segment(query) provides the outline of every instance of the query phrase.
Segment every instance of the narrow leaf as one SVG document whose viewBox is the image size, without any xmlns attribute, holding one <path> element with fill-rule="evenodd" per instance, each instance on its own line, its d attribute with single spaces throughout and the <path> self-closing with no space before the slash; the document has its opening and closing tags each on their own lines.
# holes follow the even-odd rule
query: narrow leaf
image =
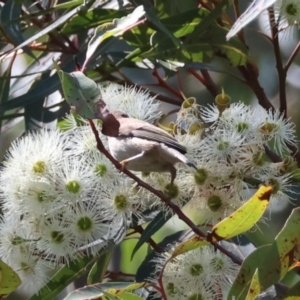
<svg viewBox="0 0 300 300">
<path fill-rule="evenodd" d="M 87 281 L 88 284 L 92 284 L 101 282 L 107 270 L 112 254 L 112 250 L 104 253 L 103 253 L 95 263 L 91 269 L 88 276 Z"/>
<path fill-rule="evenodd" d="M 21 22 L 17 21 L 10 23 L 4 24 L 8 21 L 19 18 L 21 14 L 21 11 L 22 3 L 18 1 L 12 0 L 8 0 L 2 8 L 1 10 L 0 19 L 0 23 L 3 30 L 15 46 L 16 46 L 20 45 L 18 49 L 23 48 L 24 52 L 30 56 L 34 58 L 36 58 L 35 57 L 29 48 L 21 44 L 25 41 L 24 40 L 20 23 Z"/>
<path fill-rule="evenodd" d="M 139 239 L 132 252 L 131 258 L 132 260 L 135 254 L 143 244 L 149 240 L 149 238 L 157 232 L 172 216 L 171 212 L 167 214 L 163 212 L 160 212 L 160 213 L 156 215 L 154 219 L 148 224 L 146 228 L 141 235 L 141 237 Z"/>
<path fill-rule="evenodd" d="M 16 51 L 35 41 L 41 37 L 45 35 L 55 29 L 59 26 L 62 25 L 73 16 L 77 14 L 80 6 L 78 6 L 56 20 L 54 22 L 43 29 L 26 40 L 14 48 L 9 52 Z M 11 0 L 9 1 L 13 1 L 15 0 Z"/>
<path fill-rule="evenodd" d="M 109 282 L 107 283 L 102 283 L 91 285 L 86 286 L 78 289 L 69 294 L 64 300 L 81 300 L 98 299 L 103 295 L 108 298 L 113 300 L 128 299 L 143 299 L 136 295 L 129 293 L 127 293 L 144 287 L 148 285 L 147 283 L 138 283 L 132 284 L 124 282 Z M 131 295 L 135 295 L 131 298 L 130 298 Z M 138 298 L 134 298 L 134 296 L 137 296 Z"/>
<path fill-rule="evenodd" d="M 246 298 L 246 300 L 255 300 L 257 297 L 261 292 L 259 281 L 258 274 L 258 270 L 257 268 L 252 278 L 251 282 Z"/>
<path fill-rule="evenodd" d="M 249 23 L 257 17 L 262 11 L 266 9 L 270 6 L 274 4 L 276 0 L 254 0 L 247 9 L 236 21 L 226 36 L 227 40 L 231 39 L 236 34 Z"/>
<path fill-rule="evenodd" d="M 236 211 L 213 227 L 212 231 L 209 235 L 209 239 L 213 241 L 219 241 L 224 239 L 228 239 L 245 232 L 252 228 L 257 222 L 261 217 L 265 211 L 268 205 L 272 190 L 272 187 L 268 186 L 261 186 L 257 192 L 243 205 Z"/>
<path fill-rule="evenodd" d="M 152 12 L 152 9 L 149 3 L 149 2 L 144 1 L 144 7 L 148 20 L 155 26 L 157 30 L 167 36 L 170 41 L 174 44 L 177 49 L 181 47 L 182 43 L 180 40 L 181 39 L 176 38 L 171 31 L 169 31 L 166 27 L 160 20 L 155 13 Z"/>
<path fill-rule="evenodd" d="M 210 243 L 206 240 L 198 236 L 195 236 L 190 239 L 177 245 L 173 252 L 172 253 L 172 257 L 175 257 L 179 255 L 192 250 L 203 246 L 210 245 Z"/>
<path fill-rule="evenodd" d="M 133 12 L 125 17 L 118 19 L 114 19 L 112 23 L 107 23 L 102 25 L 97 28 L 93 36 L 88 45 L 86 56 L 86 60 L 83 66 L 83 70 L 87 63 L 94 53 L 98 47 L 103 41 L 112 36 L 117 36 L 132 28 L 137 21 L 145 14 L 143 6 L 138 6 Z"/>
<path fill-rule="evenodd" d="M 9 98 L 10 85 L 11 77 L 10 79 L 12 66 L 13 65 L 14 59 L 11 59 L 10 63 L 8 67 L 0 78 L 0 104 L 6 102 Z M 1 118 L 2 118 L 5 112 L 6 111 L 0 111 L 0 129 L 2 126 L 2 122 Z M 0 133 L 1 135 L 1 130 Z"/>
</svg>

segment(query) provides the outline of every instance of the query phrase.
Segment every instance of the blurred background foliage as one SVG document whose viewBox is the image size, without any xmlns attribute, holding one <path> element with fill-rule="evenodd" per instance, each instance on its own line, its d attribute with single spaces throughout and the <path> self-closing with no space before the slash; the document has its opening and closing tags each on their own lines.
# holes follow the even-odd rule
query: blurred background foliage
<svg viewBox="0 0 300 300">
<path fill-rule="evenodd" d="M 211 1 L 191 0 L 146 0 L 124 1 L 76 0 L 72 1 L 46 0 L 35 1 L 23 0 L 0 1 L 0 60 L 0 121 L 1 125 L 0 146 L 0 157 L 1 161 L 12 141 L 29 130 L 37 130 L 42 127 L 54 128 L 70 109 L 64 100 L 59 79 L 53 67 L 53 60 L 58 61 L 61 69 L 68 73 L 76 70 L 75 58 L 87 76 L 99 83 L 114 82 L 124 85 L 130 85 L 149 90 L 160 102 L 167 121 L 173 120 L 171 112 L 176 112 L 183 102 L 185 97 L 195 97 L 199 104 L 213 103 L 216 95 L 220 93 L 222 88 L 231 96 L 233 102 L 240 101 L 255 105 L 259 104 L 268 109 L 274 107 L 279 109 L 295 122 L 298 137 L 300 133 L 299 101 L 300 89 L 299 81 L 300 67 L 300 57 L 296 55 L 299 47 L 299 31 L 294 28 L 290 28 L 282 32 L 271 32 L 268 11 L 262 12 L 260 16 L 235 37 L 226 42 L 226 33 L 239 15 L 248 5 L 247 1 L 215 0 Z M 143 260 L 148 247 L 144 245 L 131 262 L 132 251 L 136 243 L 134 239 L 124 241 L 116 253 L 112 268 L 127 274 L 134 274 Z M 273 223 L 261 226 L 261 231 L 249 234 L 248 238 L 260 245 L 266 243 L 266 239 L 272 240 L 291 211 L 292 205 L 288 207 L 280 207 L 274 214 Z M 99 46 L 92 50 L 91 40 L 97 28 L 103 34 L 118 23 L 120 19 L 129 15 L 140 5 L 144 6 L 145 14 L 129 26 L 122 24 L 120 30 L 104 39 Z M 152 238 L 159 243 L 163 237 L 187 227 L 175 220 L 171 220 Z M 286 80 L 277 65 L 289 63 Z M 286 95 L 286 100 L 282 99 L 282 93 Z M 263 234 L 265 230 L 269 232 L 267 236 Z"/>
</svg>

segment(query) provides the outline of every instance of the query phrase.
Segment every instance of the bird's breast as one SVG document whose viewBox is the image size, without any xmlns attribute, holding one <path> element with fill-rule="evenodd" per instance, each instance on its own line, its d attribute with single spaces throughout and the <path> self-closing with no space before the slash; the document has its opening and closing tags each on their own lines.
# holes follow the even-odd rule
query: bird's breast
<svg viewBox="0 0 300 300">
<path fill-rule="evenodd" d="M 148 141 L 140 138 L 134 137 L 126 138 L 120 137 L 116 138 L 110 137 L 108 140 L 109 149 L 112 155 L 119 161 L 124 160 L 139 154 L 144 151 L 145 152 L 147 152 L 159 146 L 159 143 L 151 141 Z"/>
</svg>

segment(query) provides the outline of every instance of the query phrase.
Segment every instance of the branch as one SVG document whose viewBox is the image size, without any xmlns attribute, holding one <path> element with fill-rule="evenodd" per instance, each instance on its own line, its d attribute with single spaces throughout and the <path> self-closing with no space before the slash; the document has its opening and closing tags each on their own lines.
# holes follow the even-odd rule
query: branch
<svg viewBox="0 0 300 300">
<path fill-rule="evenodd" d="M 300 49 L 300 42 L 298 42 L 298 43 L 293 51 L 286 64 L 284 68 L 285 72 L 287 73 L 288 70 L 293 61 L 298 53 Z"/>
<path fill-rule="evenodd" d="M 165 88 L 173 94 L 180 98 L 182 98 L 182 96 L 180 92 L 173 88 L 169 85 L 166 82 L 163 78 L 162 79 L 157 70 L 158 69 L 153 69 L 152 75 L 153 73 L 153 75 L 157 80 L 160 86 L 164 87 Z"/>
<path fill-rule="evenodd" d="M 242 66 L 238 67 L 239 70 L 245 79 L 248 86 L 252 89 L 256 96 L 260 105 L 267 110 L 270 110 L 275 111 L 275 109 L 266 95 L 264 90 L 261 86 L 258 80 L 258 77 L 259 73 L 256 67 L 256 66 L 249 62 L 246 66 Z"/>
<path fill-rule="evenodd" d="M 272 24 L 272 19 L 273 21 L 275 17 L 273 8 L 272 7 L 268 9 L 270 23 L 272 36 L 272 41 L 276 62 L 276 66 L 278 74 L 279 86 L 279 93 L 280 109 L 280 113 L 284 114 L 285 119 L 287 116 L 287 109 L 286 88 L 286 72 L 283 66 L 279 42 L 278 29 L 277 24 Z"/>
<path fill-rule="evenodd" d="M 117 169 L 125 174 L 136 182 L 139 186 L 144 188 L 160 198 L 162 202 L 164 202 L 168 207 L 172 209 L 173 212 L 177 214 L 179 218 L 189 226 L 193 232 L 203 239 L 207 239 L 207 235 L 198 228 L 182 211 L 177 205 L 172 202 L 170 197 L 167 196 L 160 191 L 155 189 L 151 186 L 139 178 L 127 169 L 122 166 L 105 148 L 101 140 L 100 139 L 99 134 L 92 120 L 90 118 L 88 121 L 93 132 L 97 143 L 97 149 L 107 157 Z M 232 259 L 233 262 L 240 265 L 242 264 L 242 259 L 241 259 L 226 249 L 221 245 L 215 242 L 209 242 L 217 249 Z"/>
<path fill-rule="evenodd" d="M 207 70 L 201 70 L 202 77 L 195 69 L 189 68 L 188 71 L 190 73 L 203 84 L 212 95 L 212 96 L 216 97 L 218 94 L 218 89 L 210 76 Z"/>
</svg>

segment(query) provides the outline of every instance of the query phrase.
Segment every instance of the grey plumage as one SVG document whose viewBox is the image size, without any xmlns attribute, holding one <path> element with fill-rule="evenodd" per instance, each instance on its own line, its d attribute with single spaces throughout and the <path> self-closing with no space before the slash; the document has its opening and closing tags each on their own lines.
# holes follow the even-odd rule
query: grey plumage
<svg viewBox="0 0 300 300">
<path fill-rule="evenodd" d="M 197 169 L 195 165 L 185 156 L 186 148 L 178 143 L 175 138 L 163 130 L 153 125 L 141 120 L 130 118 L 125 114 L 119 111 L 111 112 L 120 123 L 119 132 L 116 137 L 108 137 L 108 143 L 111 154 L 127 168 L 134 171 L 151 172 L 171 172 L 171 182 L 172 184 L 176 176 L 176 169 L 174 166 L 176 163 L 181 162 L 195 169 Z"/>
</svg>

